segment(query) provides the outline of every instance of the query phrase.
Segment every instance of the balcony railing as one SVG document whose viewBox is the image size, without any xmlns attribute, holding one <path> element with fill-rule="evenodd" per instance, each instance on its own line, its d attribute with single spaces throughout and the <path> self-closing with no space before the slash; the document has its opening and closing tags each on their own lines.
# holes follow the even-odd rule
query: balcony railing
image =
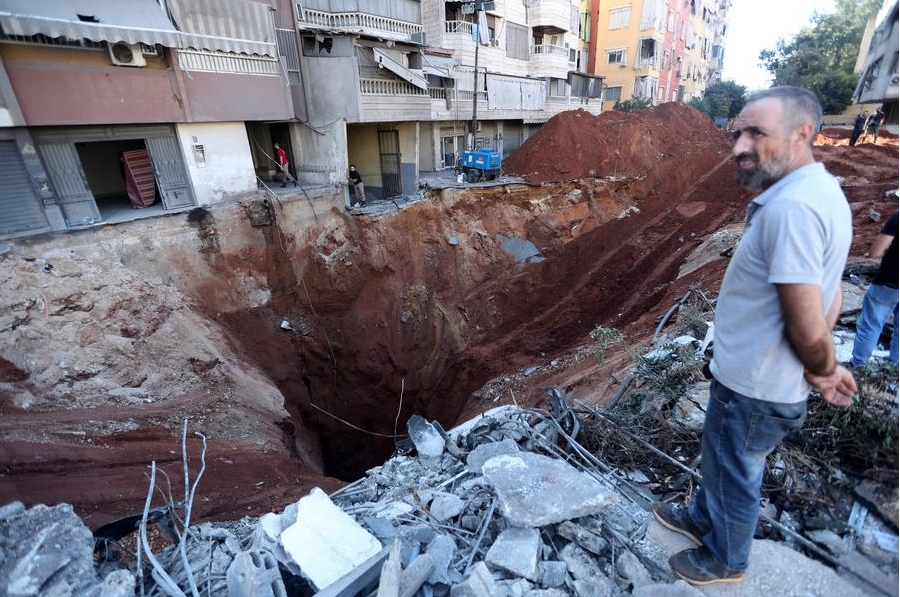
<svg viewBox="0 0 900 597">
<path fill-rule="evenodd" d="M 568 48 L 556 45 L 543 44 L 541 45 L 535 45 L 531 46 L 531 55 L 556 55 L 564 57 L 568 62 L 569 55 L 570 53 Z"/>
<path fill-rule="evenodd" d="M 424 26 L 420 24 L 365 13 L 353 12 L 345 12 L 341 13 L 320 11 L 304 8 L 299 8 L 298 17 L 300 28 L 319 28 L 338 31 L 358 32 L 362 31 L 381 34 L 394 39 L 425 43 Z"/>
<path fill-rule="evenodd" d="M 450 34 L 462 34 L 471 38 L 472 35 L 473 23 L 462 21 L 445 21 L 445 33 Z"/>
<path fill-rule="evenodd" d="M 405 81 L 400 80 L 378 79 L 368 79 L 360 78 L 360 93 L 364 95 L 386 95 L 409 96 L 423 96 L 428 95 L 428 91 L 415 86 Z"/>
</svg>

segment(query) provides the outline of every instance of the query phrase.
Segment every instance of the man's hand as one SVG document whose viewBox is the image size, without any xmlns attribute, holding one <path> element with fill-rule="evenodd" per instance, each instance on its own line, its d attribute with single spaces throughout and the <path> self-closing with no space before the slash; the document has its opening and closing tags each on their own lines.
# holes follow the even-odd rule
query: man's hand
<svg viewBox="0 0 900 597">
<path fill-rule="evenodd" d="M 825 401 L 835 406 L 846 407 L 852 404 L 853 397 L 859 390 L 851 372 L 839 364 L 830 375 L 816 375 L 805 369 L 805 378 L 822 396 Z"/>
</svg>

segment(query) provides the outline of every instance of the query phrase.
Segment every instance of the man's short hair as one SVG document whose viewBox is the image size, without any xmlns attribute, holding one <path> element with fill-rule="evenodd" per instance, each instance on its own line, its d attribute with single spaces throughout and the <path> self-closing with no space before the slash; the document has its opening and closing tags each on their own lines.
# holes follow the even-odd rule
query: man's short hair
<svg viewBox="0 0 900 597">
<path fill-rule="evenodd" d="M 813 126 L 813 131 L 818 131 L 823 121 L 822 107 L 816 95 L 811 91 L 805 88 L 794 86 L 778 86 L 752 93 L 747 99 L 747 104 L 767 98 L 778 99 L 784 107 L 785 125 L 792 130 L 807 123 Z"/>
</svg>

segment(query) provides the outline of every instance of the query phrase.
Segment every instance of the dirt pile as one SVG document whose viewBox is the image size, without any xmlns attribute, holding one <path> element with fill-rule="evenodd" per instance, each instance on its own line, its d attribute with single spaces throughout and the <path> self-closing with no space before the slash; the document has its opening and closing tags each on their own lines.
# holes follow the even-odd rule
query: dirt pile
<svg viewBox="0 0 900 597">
<path fill-rule="evenodd" d="M 563 112 L 550 120 L 518 150 L 504 161 L 504 171 L 526 177 L 529 182 L 536 183 L 593 177 L 644 177 L 650 186 L 673 177 L 681 183 L 690 180 L 683 174 L 707 170 L 721 158 L 729 155 L 730 145 L 727 132 L 717 129 L 705 114 L 681 103 L 666 103 L 656 107 L 631 113 L 611 111 L 595 116 L 583 110 Z"/>
</svg>

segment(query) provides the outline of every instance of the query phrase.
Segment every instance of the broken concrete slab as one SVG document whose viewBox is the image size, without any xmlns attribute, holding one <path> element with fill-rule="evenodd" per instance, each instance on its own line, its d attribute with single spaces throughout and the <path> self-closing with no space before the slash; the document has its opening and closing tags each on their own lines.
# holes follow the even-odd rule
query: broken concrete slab
<svg viewBox="0 0 900 597">
<path fill-rule="evenodd" d="M 529 452 L 497 456 L 485 462 L 483 468 L 484 476 L 494 488 L 500 500 L 501 512 L 513 527 L 538 527 L 596 513 L 615 505 L 616 497 L 612 491 L 588 475 L 579 471 L 564 461 Z M 558 496 L 566 496 L 566 500 L 560 500 Z"/>
<path fill-rule="evenodd" d="M 538 554 L 540 547 L 540 532 L 534 528 L 522 528 L 514 527 L 503 530 L 489 549 L 485 557 L 485 562 L 491 566 L 505 571 L 515 576 L 522 577 L 535 582 L 539 579 L 538 572 Z"/>
<path fill-rule="evenodd" d="M 121 570 L 113 570 L 99 580 L 94 564 L 94 537 L 68 503 L 51 506 L 39 504 L 27 510 L 21 502 L 11 502 L 0 509 L 0 594 L 18 597 L 84 595 L 90 597 L 134 595 L 136 584 L 134 574 L 123 575 Z"/>
<path fill-rule="evenodd" d="M 482 467 L 486 461 L 495 456 L 518 453 L 521 450 L 516 442 L 509 438 L 505 438 L 498 442 L 488 442 L 477 446 L 467 455 L 466 462 L 469 471 L 478 474 L 482 474 Z"/>
<path fill-rule="evenodd" d="M 422 456 L 435 458 L 440 457 L 444 450 L 445 441 L 442 435 L 434 426 L 419 415 L 412 415 L 407 423 L 407 430 L 410 437 L 414 444 L 419 455 Z"/>
<path fill-rule="evenodd" d="M 282 532 L 280 538 L 285 550 L 301 570 L 304 576 L 318 589 L 323 589 L 381 551 L 382 544 L 348 515 L 332 503 L 328 496 L 320 488 L 314 488 L 308 495 L 297 502 L 297 521 Z"/>
<path fill-rule="evenodd" d="M 485 563 L 479 561 L 472 569 L 470 575 L 462 582 L 452 587 L 450 591 L 450 597 L 495 597 L 496 591 L 494 580 Z"/>
</svg>

